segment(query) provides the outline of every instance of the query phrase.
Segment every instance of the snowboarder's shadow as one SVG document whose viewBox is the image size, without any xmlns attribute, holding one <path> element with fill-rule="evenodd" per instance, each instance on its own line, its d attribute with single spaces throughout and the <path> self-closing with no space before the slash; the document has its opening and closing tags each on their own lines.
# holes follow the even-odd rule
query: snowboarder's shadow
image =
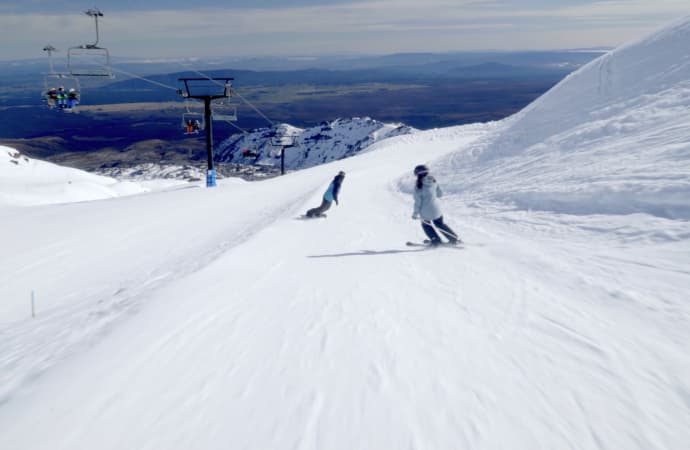
<svg viewBox="0 0 690 450">
<path fill-rule="evenodd" d="M 317 255 L 308 255 L 307 258 L 334 258 L 338 257 L 359 256 L 372 256 L 392 254 L 422 252 L 427 249 L 421 248 L 419 249 L 401 249 L 381 250 L 377 251 L 373 250 L 363 250 L 356 252 L 351 252 L 331 254 Z"/>
</svg>

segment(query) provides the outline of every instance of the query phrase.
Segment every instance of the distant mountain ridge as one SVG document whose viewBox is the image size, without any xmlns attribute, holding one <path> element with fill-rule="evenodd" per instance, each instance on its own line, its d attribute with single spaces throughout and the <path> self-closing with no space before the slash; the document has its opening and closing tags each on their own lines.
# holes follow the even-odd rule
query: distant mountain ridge
<svg viewBox="0 0 690 450">
<path fill-rule="evenodd" d="M 365 151 L 370 145 L 390 137 L 414 133 L 418 130 L 403 124 L 386 124 L 368 117 L 342 118 L 331 121 L 325 121 L 314 127 L 303 129 L 286 124 L 277 125 L 273 127 L 255 130 L 249 133 L 234 135 L 218 145 L 216 156 L 217 162 L 235 162 L 265 165 L 280 165 L 280 150 L 277 140 L 282 139 L 291 145 L 285 149 L 285 168 L 291 170 L 301 169 L 349 157 Z"/>
</svg>

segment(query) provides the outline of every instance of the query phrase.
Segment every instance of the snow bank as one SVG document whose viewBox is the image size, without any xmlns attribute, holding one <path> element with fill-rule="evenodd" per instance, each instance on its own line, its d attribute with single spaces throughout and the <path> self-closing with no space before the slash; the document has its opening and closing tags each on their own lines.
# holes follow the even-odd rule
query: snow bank
<svg viewBox="0 0 690 450">
<path fill-rule="evenodd" d="M 24 206 L 33 205 L 76 202 L 117 197 L 142 193 L 151 190 L 136 183 L 117 180 L 113 178 L 96 175 L 83 171 L 29 158 L 10 147 L 0 146 L 0 205 Z"/>
<path fill-rule="evenodd" d="M 447 172 L 455 177 L 456 191 L 467 193 L 477 199 L 497 201 L 511 204 L 518 208 L 553 211 L 570 214 L 618 214 L 645 213 L 668 218 L 690 219 L 690 67 L 690 55 L 687 51 L 687 43 L 690 39 L 690 17 L 637 42 L 612 51 L 572 74 L 543 96 L 504 123 L 503 129 L 476 149 L 476 158 L 470 161 L 456 158 Z"/>
</svg>

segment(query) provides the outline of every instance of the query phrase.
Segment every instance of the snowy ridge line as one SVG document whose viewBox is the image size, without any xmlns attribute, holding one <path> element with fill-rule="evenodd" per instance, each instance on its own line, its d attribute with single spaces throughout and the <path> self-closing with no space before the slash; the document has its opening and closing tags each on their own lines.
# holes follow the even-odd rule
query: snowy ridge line
<svg viewBox="0 0 690 450">
<path fill-rule="evenodd" d="M 241 229 L 229 231 L 233 237 L 215 244 L 209 248 L 198 250 L 196 255 L 183 255 L 169 265 L 181 269 L 174 272 L 159 267 L 137 279 L 127 281 L 113 293 L 109 299 L 98 299 L 90 298 L 56 310 L 42 313 L 34 320 L 11 323 L 0 328 L 0 406 L 12 400 L 10 393 L 21 389 L 23 385 L 40 376 L 55 366 L 95 345 L 101 338 L 111 332 L 124 319 L 146 306 L 146 300 L 162 287 L 201 270 L 210 265 L 222 255 L 251 239 L 267 227 L 294 214 L 315 191 L 296 197 L 291 203 L 263 210 L 249 222 L 245 223 Z M 28 342 L 32 347 L 26 348 Z"/>
<path fill-rule="evenodd" d="M 574 72 L 523 110 L 507 119 L 472 159 L 449 158 L 443 171 L 450 179 L 455 193 L 471 201 L 504 203 L 509 208 L 575 215 L 627 215 L 639 213 L 674 220 L 690 220 L 690 207 L 686 200 L 690 195 L 690 166 L 684 164 L 690 157 L 690 143 L 687 138 L 690 119 L 690 57 L 685 52 L 686 43 L 690 38 L 690 26 L 685 21 L 675 29 L 664 30 L 629 46 L 614 50 Z"/>
<path fill-rule="evenodd" d="M 353 156 L 357 154 L 370 151 L 373 144 L 397 135 L 413 134 L 419 131 L 402 124 L 386 124 L 367 117 L 354 117 L 349 119 L 339 119 L 306 129 L 302 129 L 286 124 L 282 124 L 230 137 L 219 144 L 217 152 L 217 160 L 221 162 L 238 162 L 274 166 L 280 166 L 280 158 L 277 147 L 272 146 L 278 137 L 290 139 L 292 146 L 285 151 L 285 167 L 289 170 L 303 169 Z M 246 150 L 250 150 L 254 156 L 246 158 L 241 154 Z"/>
</svg>

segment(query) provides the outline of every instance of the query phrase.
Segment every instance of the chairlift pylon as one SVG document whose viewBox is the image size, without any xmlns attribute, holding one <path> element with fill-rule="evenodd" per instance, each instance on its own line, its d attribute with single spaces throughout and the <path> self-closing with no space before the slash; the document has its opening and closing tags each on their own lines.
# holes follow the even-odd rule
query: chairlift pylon
<svg viewBox="0 0 690 450">
<path fill-rule="evenodd" d="M 67 60 L 68 68 L 71 75 L 77 77 L 108 77 L 113 78 L 110 55 L 108 49 L 98 45 L 100 40 L 98 19 L 104 15 L 99 9 L 94 8 L 83 12 L 87 15 L 94 18 L 96 29 L 96 41 L 92 44 L 86 44 L 68 48 Z"/>
</svg>

